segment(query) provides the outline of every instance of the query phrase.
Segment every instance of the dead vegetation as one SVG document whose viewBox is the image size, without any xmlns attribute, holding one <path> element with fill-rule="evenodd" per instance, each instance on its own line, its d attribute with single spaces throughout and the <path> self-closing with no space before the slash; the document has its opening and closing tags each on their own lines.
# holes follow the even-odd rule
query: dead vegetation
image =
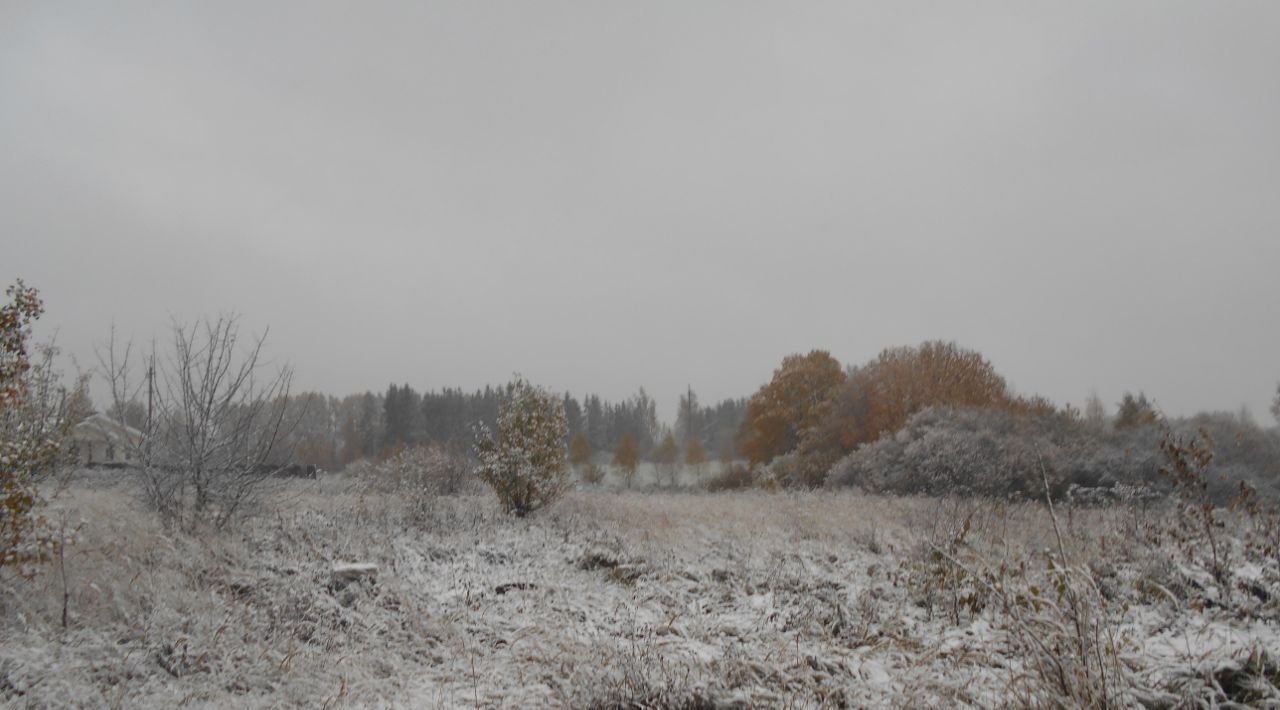
<svg viewBox="0 0 1280 710">
<path fill-rule="evenodd" d="M 1001 707 L 1228 706 L 1276 703 L 1280 575 L 1258 538 L 1265 528 L 1248 515 L 1222 516 L 1216 533 L 1236 566 L 1219 582 L 1203 544 L 1191 557 L 1170 526 L 1179 517 L 1163 504 L 1047 508 L 1041 504 L 821 492 L 654 493 L 571 492 L 558 505 L 523 519 L 504 515 L 488 493 L 437 497 L 425 511 L 400 487 L 380 491 L 353 477 L 329 477 L 317 482 L 292 481 L 285 502 L 239 527 L 216 534 L 172 533 L 137 502 L 127 484 L 75 483 L 52 512 L 80 525 L 79 543 L 67 549 L 64 577 L 51 567 L 32 582 L 4 579 L 0 695 L 18 707 L 170 707 L 174 706 L 447 707 L 549 706 L 620 708 L 942 706 Z M 335 583 L 334 566 L 355 561 L 377 566 L 377 573 Z M 60 624 L 65 593 L 68 624 Z"/>
</svg>

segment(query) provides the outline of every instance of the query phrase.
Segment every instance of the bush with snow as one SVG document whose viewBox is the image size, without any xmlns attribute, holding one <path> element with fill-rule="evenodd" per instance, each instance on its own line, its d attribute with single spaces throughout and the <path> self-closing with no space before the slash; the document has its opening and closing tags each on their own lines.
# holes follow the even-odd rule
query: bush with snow
<svg viewBox="0 0 1280 710">
<path fill-rule="evenodd" d="M 395 517 L 407 525 L 419 528 L 432 527 L 437 518 L 435 514 L 443 498 L 473 492 L 480 486 L 471 473 L 467 459 L 451 447 L 434 444 L 399 449 L 385 460 L 374 462 L 362 461 L 346 469 L 357 481 L 356 489 L 371 508 L 382 508 L 377 511 L 379 517 Z"/>
<path fill-rule="evenodd" d="M 419 498 L 431 498 L 468 492 L 474 485 L 465 457 L 452 448 L 437 444 L 418 446 L 399 449 L 385 460 L 357 468 L 356 471 L 371 489 Z"/>
<path fill-rule="evenodd" d="M 1116 430 L 1101 430 L 1067 414 L 1023 414 L 985 409 L 929 408 L 916 414 L 895 434 L 859 448 L 835 464 L 827 476 L 828 486 L 855 486 L 879 492 L 1043 497 L 1043 477 L 1048 479 L 1055 498 L 1075 488 L 1112 489 L 1120 485 L 1156 486 L 1167 490 L 1157 473 L 1162 461 L 1160 446 L 1162 427 L 1153 424 Z M 1170 422 L 1166 426 L 1177 435 L 1206 429 L 1217 442 L 1213 471 L 1205 480 L 1212 501 L 1220 505 L 1229 502 L 1244 481 L 1266 499 L 1275 499 L 1280 489 L 1280 437 L 1229 414 L 1202 414 L 1190 419 Z"/>
<path fill-rule="evenodd" d="M 1057 496 L 1072 486 L 1109 487 L 1119 484 L 1154 480 L 1157 468 L 1158 434 L 1153 427 L 1136 428 L 1122 433 L 1100 434 L 1064 414 L 1031 415 L 984 409 L 929 408 L 914 415 L 900 432 L 854 451 L 835 465 L 827 477 L 829 486 L 857 485 L 868 490 L 888 492 L 1042 497 L 1045 477 Z"/>
<path fill-rule="evenodd" d="M 476 446 L 479 463 L 477 469 L 478 477 L 493 489 L 505 511 L 522 516 L 547 505 L 561 496 L 568 487 L 566 440 L 567 425 L 561 400 L 544 390 L 518 378 L 510 387 L 511 399 L 499 408 L 496 437 L 481 426 Z"/>
</svg>

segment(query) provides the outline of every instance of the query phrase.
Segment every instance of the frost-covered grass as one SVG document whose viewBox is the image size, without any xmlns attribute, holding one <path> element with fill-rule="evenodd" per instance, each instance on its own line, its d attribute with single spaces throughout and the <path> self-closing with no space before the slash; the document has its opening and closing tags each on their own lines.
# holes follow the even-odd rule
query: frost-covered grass
<svg viewBox="0 0 1280 710">
<path fill-rule="evenodd" d="M 166 532 L 134 499 L 128 485 L 75 484 L 58 498 L 50 518 L 83 522 L 61 569 L 53 564 L 31 583 L 6 578 L 0 586 L 0 697 L 12 706 L 155 707 L 572 707 L 1071 706 L 1087 696 L 1116 705 L 1242 700 L 1263 705 L 1277 680 L 1274 660 L 1255 651 L 1280 648 L 1280 578 L 1273 560 L 1248 561 L 1241 552 L 1231 585 L 1218 586 L 1163 526 L 1169 511 L 1125 508 L 1058 510 L 1062 544 L 1044 505 L 939 499 L 866 497 L 851 493 L 633 493 L 596 489 L 574 491 L 552 508 L 523 519 L 503 516 L 491 494 L 438 499 L 426 510 L 408 510 L 406 497 L 335 477 L 315 482 L 289 482 L 273 507 L 237 529 L 213 536 Z M 333 564 L 377 563 L 377 581 L 333 581 Z M 1095 672 L 1081 638 L 1102 651 Z M 69 623 L 61 627 L 65 587 Z"/>
<path fill-rule="evenodd" d="M 676 468 L 673 483 L 666 471 L 656 464 L 646 461 L 638 464 L 635 476 L 628 487 L 625 477 L 618 467 L 607 463 L 599 464 L 603 473 L 603 479 L 598 485 L 604 489 L 646 491 L 658 489 L 687 489 L 704 487 L 708 481 L 720 473 L 724 467 L 719 461 L 709 461 L 696 471 L 691 467 L 682 465 Z"/>
</svg>

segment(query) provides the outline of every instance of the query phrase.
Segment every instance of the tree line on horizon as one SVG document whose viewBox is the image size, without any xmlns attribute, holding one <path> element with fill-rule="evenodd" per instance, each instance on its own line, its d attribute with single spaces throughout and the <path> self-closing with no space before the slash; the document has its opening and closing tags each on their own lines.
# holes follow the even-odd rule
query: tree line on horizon
<svg viewBox="0 0 1280 710">
<path fill-rule="evenodd" d="M 770 379 L 752 396 L 702 406 L 692 387 L 679 398 L 674 426 L 658 421 L 656 401 L 642 388 L 626 400 L 611 402 L 594 395 L 559 394 L 567 425 L 566 442 L 577 468 L 592 462 L 609 462 L 624 470 L 648 460 L 665 469 L 687 462 L 744 460 L 754 472 L 766 471 L 773 484 L 816 488 L 827 483 L 838 463 L 862 450 L 864 460 L 886 438 L 925 435 L 911 421 L 932 410 L 990 412 L 977 434 L 972 416 L 930 414 L 927 444 L 943 440 L 937 431 L 945 419 L 951 437 L 968 430 L 972 446 L 1018 448 L 1012 433 L 997 435 L 987 429 L 1016 427 L 1025 434 L 1039 425 L 1041 437 L 1058 442 L 1043 449 L 1085 451 L 1117 468 L 1131 467 L 1133 456 L 1115 456 L 1113 452 L 1156 451 L 1158 441 L 1134 438 L 1163 420 L 1154 403 L 1143 393 L 1125 393 L 1112 413 L 1095 393 L 1081 409 L 1057 406 L 1043 397 L 1016 394 L 982 355 L 951 342 L 931 341 L 915 346 L 888 348 L 863 365 L 845 367 L 823 349 L 786 357 Z M 512 396 L 511 385 L 489 386 L 470 392 L 455 387 L 419 392 L 407 384 L 392 384 L 382 393 L 365 392 L 340 398 L 316 392 L 292 393 L 287 404 L 294 430 L 278 444 L 274 459 L 304 461 L 335 471 L 358 459 L 383 459 L 405 448 L 438 445 L 472 455 L 477 426 L 495 427 L 501 404 Z M 1202 414 L 1180 420 L 1186 426 L 1208 425 L 1231 463 L 1231 450 L 1269 480 L 1268 455 L 1280 463 L 1280 449 L 1244 414 Z M 145 419 L 145 406 L 135 400 L 126 403 L 122 419 L 138 427 Z M 1105 474 L 1076 474 L 1068 475 L 1085 482 L 1106 479 Z M 1157 466 L 1149 456 L 1139 477 L 1150 478 Z M 845 464 L 836 478 L 847 482 L 854 467 Z M 1108 432 L 1107 456 L 1100 454 L 1103 431 Z M 1280 388 L 1272 412 L 1280 419 Z M 896 465 L 922 467 L 904 458 Z"/>
<path fill-rule="evenodd" d="M 360 459 L 384 459 L 401 449 L 435 445 L 454 448 L 468 454 L 473 453 L 476 428 L 496 426 L 500 405 L 512 397 L 512 385 L 489 386 L 470 392 L 455 387 L 420 392 L 408 384 L 392 384 L 382 393 L 365 392 L 340 398 L 317 392 L 293 393 L 288 404 L 290 421 L 297 421 L 291 434 L 280 443 L 277 458 L 292 458 L 335 470 Z M 694 440 L 707 457 L 731 458 L 736 455 L 736 437 L 747 408 L 747 398 L 727 399 L 710 406 L 701 405 L 694 390 L 681 395 L 674 427 L 664 424 L 657 418 L 657 403 L 643 387 L 627 399 L 615 403 L 590 393 L 580 399 L 568 393 L 559 396 L 567 424 L 566 447 L 580 434 L 591 456 L 610 457 L 621 448 L 638 461 L 662 462 L 670 457 L 668 437 L 684 452 Z M 142 428 L 147 413 L 144 403 L 131 399 L 122 414 L 112 413 L 136 428 Z"/>
<path fill-rule="evenodd" d="M 888 349 L 862 365 L 844 367 L 824 350 L 788 356 L 753 396 L 702 406 L 691 387 L 680 399 L 674 427 L 658 422 L 656 403 L 643 388 L 621 402 L 553 393 L 519 381 L 470 393 L 451 388 L 420 393 L 407 384 L 340 398 L 319 392 L 291 393 L 292 368 L 259 360 L 265 333 L 243 347 L 235 314 L 186 324 L 174 321 L 166 358 L 146 357 L 113 334 L 98 359 L 111 393 L 107 416 L 147 431 L 133 446 L 149 501 L 172 522 L 189 527 L 209 518 L 220 527 L 254 499 L 255 484 L 287 464 L 302 461 L 336 469 L 360 459 L 401 460 L 400 452 L 447 454 L 450 472 L 466 471 L 497 440 L 480 435 L 516 421 L 551 421 L 555 436 L 539 443 L 587 483 L 601 481 L 599 463 L 607 457 L 630 486 L 641 458 L 654 462 L 659 479 L 673 485 L 681 462 L 700 474 L 712 454 L 723 464 L 708 490 L 751 485 L 778 487 L 856 486 L 871 492 L 1010 496 L 1071 495 L 1075 488 L 1109 491 L 1147 487 L 1194 453 L 1193 479 L 1207 501 L 1227 502 L 1249 493 L 1280 500 L 1280 429 L 1260 427 L 1246 411 L 1167 419 L 1143 393 L 1124 395 L 1113 417 L 1096 394 L 1080 409 L 1016 393 L 981 354 L 944 340 Z M 91 411 L 83 372 L 68 386 L 54 367 L 55 347 L 30 345 L 31 324 L 43 311 L 37 292 L 19 282 L 4 293 L 11 303 L 0 304 L 0 411 L 7 451 L 0 489 L 13 516 L 0 521 L 18 539 L 32 539 L 41 478 L 67 458 L 71 427 Z M 501 446 L 488 450 L 492 469 L 513 455 Z M 1280 387 L 1271 411 L 1280 421 Z M 504 490 L 509 476 L 492 477 Z M 516 418 L 501 426 L 504 411 Z M 515 401 L 527 399 L 524 415 Z"/>
</svg>

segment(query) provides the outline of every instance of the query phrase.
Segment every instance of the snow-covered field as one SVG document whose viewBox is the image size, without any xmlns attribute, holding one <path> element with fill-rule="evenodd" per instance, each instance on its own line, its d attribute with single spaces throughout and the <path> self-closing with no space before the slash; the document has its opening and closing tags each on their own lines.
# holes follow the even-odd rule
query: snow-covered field
<svg viewBox="0 0 1280 710">
<path fill-rule="evenodd" d="M 734 493 L 575 491 L 551 509 L 524 519 L 505 517 L 488 494 L 439 499 L 426 510 L 408 509 L 403 495 L 370 492 L 350 478 L 285 483 L 271 507 L 234 531 L 196 535 L 165 531 L 134 501 L 129 485 L 80 480 L 56 500 L 49 518 L 80 529 L 61 566 L 54 564 L 32 581 L 3 580 L 0 644 L 0 698 L 14 707 L 719 707 L 1000 706 L 1206 702 L 1233 699 L 1276 704 L 1274 653 L 1280 646 L 1280 580 L 1273 560 L 1247 563 L 1238 542 L 1232 590 L 1218 589 L 1175 538 L 1158 534 L 1170 511 L 1124 508 L 1058 510 L 1062 545 L 1044 506 L 921 498 L 880 498 L 847 493 Z M 376 563 L 376 578 L 338 579 L 335 564 Z"/>
</svg>

